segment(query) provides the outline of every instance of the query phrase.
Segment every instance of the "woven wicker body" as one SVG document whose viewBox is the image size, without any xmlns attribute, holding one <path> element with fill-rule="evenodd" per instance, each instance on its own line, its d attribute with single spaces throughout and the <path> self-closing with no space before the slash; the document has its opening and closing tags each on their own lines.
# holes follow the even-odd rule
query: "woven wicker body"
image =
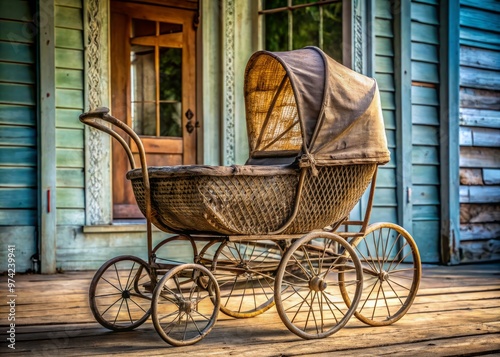
<svg viewBox="0 0 500 357">
<path fill-rule="evenodd" d="M 271 233 L 282 227 L 292 215 L 296 203 L 300 171 L 288 167 L 270 166 L 241 166 L 221 167 L 199 166 L 176 166 L 172 167 L 149 167 L 152 209 L 151 220 L 156 227 L 167 232 L 201 233 L 231 235 L 250 235 Z M 284 233 L 289 234 L 303 233 L 322 228 L 345 219 L 369 184 L 375 169 L 375 164 L 364 165 L 352 165 L 319 167 L 318 176 L 312 176 L 310 172 L 306 174 L 297 214 Z M 134 193 L 139 207 L 145 215 L 144 189 L 141 169 L 129 171 L 127 176 L 132 182 Z"/>
</svg>

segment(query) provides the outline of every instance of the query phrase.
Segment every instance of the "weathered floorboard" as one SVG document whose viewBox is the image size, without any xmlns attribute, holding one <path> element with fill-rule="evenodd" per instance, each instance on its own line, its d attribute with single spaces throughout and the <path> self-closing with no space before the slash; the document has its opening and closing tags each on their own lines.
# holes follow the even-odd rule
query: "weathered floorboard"
<svg viewBox="0 0 500 357">
<path fill-rule="evenodd" d="M 55 275 L 16 275 L 16 350 L 7 349 L 7 344 L 0 345 L 0 353 L 8 352 L 11 356 L 162 356 L 169 353 L 178 356 L 305 356 L 309 355 L 322 356 L 340 355 L 345 356 L 372 356 L 376 355 L 407 356 L 427 355 L 438 356 L 463 355 L 491 355 L 500 353 L 500 269 L 497 264 L 481 264 L 450 267 L 434 266 L 425 267 L 418 295 L 411 309 L 400 321 L 388 327 L 371 327 L 363 324 L 353 317 L 343 329 L 328 338 L 317 340 L 302 340 L 287 330 L 274 308 L 264 314 L 251 319 L 234 319 L 221 314 L 214 328 L 206 338 L 196 345 L 172 348 L 158 336 L 150 320 L 134 331 L 117 333 L 109 331 L 99 325 L 92 317 L 88 302 L 88 288 L 94 272 L 73 272 Z M 6 331 L 8 307 L 5 303 L 0 308 L 0 331 Z M 6 297 L 6 277 L 2 277 L 1 294 Z"/>
</svg>

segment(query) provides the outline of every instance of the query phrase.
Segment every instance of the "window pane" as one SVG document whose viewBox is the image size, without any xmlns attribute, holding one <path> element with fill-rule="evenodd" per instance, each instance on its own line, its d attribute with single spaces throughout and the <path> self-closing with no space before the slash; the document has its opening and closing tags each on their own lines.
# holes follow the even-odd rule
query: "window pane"
<svg viewBox="0 0 500 357">
<path fill-rule="evenodd" d="M 131 100 L 132 106 L 131 110 L 133 127 L 137 134 L 142 135 L 156 135 L 156 120 L 155 103 L 156 97 L 155 82 L 155 54 L 154 47 L 146 46 L 132 46 L 131 51 Z"/>
<path fill-rule="evenodd" d="M 165 23 L 161 22 L 160 25 L 160 35 L 173 33 L 177 33 L 182 32 L 183 26 L 182 28 L 182 24 Z"/>
<path fill-rule="evenodd" d="M 263 8 L 266 9 L 272 9 L 276 8 L 287 7 L 288 3 L 288 0 L 264 0 L 264 3 Z"/>
<path fill-rule="evenodd" d="M 169 136 L 182 137 L 182 132 L 181 126 L 182 124 L 182 49 L 178 48 L 160 48 L 160 57 L 159 61 L 160 65 L 160 136 Z"/>
<path fill-rule="evenodd" d="M 156 136 L 156 107 L 155 103 L 141 102 L 132 102 L 132 106 L 131 110 L 133 125 L 133 130 L 139 135 L 152 136 Z"/>
<path fill-rule="evenodd" d="M 265 17 L 266 34 L 265 45 L 266 49 L 270 51 L 283 51 L 288 50 L 288 13 L 285 11 L 272 14 L 266 14 Z"/>
<path fill-rule="evenodd" d="M 163 136 L 178 137 L 182 137 L 182 102 L 176 102 L 174 103 L 160 103 L 160 135 Z"/>
<path fill-rule="evenodd" d="M 330 56 L 342 64 L 342 49 L 343 45 L 342 40 L 343 40 L 342 33 L 342 2 L 329 4 L 323 7 L 323 50 Z"/>
<path fill-rule="evenodd" d="M 132 19 L 132 22 L 131 37 L 152 36 L 156 36 L 156 22 L 154 21 L 145 20 L 137 19 Z"/>
<path fill-rule="evenodd" d="M 311 7 L 300 8 L 293 11 L 293 49 L 299 49 L 308 46 L 319 46 L 319 26 L 320 18 L 318 6 L 309 6 Z"/>
<path fill-rule="evenodd" d="M 182 49 L 178 48 L 160 48 L 160 57 L 159 61 L 160 71 L 160 101 L 170 100 L 177 101 L 182 101 Z"/>
</svg>

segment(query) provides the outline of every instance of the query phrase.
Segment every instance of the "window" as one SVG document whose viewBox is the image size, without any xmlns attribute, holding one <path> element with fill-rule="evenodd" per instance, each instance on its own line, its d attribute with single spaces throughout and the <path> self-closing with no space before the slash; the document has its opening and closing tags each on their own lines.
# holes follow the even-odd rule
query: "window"
<svg viewBox="0 0 500 357">
<path fill-rule="evenodd" d="M 316 46 L 320 48 L 331 57 L 342 63 L 343 54 L 342 49 L 343 38 L 342 27 L 342 0 L 262 0 L 262 9 L 259 13 L 263 18 L 265 49 L 272 51 L 282 51 L 302 48 L 306 46 Z"/>
<path fill-rule="evenodd" d="M 159 136 L 182 137 L 181 114 L 182 92 L 182 36 L 183 25 L 138 19 L 132 19 L 131 58 L 131 111 L 134 131 L 140 135 L 153 136 Z"/>
</svg>

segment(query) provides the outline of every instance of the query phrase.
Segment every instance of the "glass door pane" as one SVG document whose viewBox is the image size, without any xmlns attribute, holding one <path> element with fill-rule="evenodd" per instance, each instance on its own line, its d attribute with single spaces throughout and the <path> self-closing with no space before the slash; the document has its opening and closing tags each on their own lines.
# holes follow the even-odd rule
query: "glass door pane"
<svg viewBox="0 0 500 357">
<path fill-rule="evenodd" d="M 133 130 L 139 135 L 156 136 L 156 92 L 155 53 L 155 47 L 149 46 L 133 45 L 131 48 L 131 113 L 133 126 Z"/>
<path fill-rule="evenodd" d="M 182 48 L 160 48 L 159 53 L 159 69 L 160 73 L 159 78 L 160 94 L 159 92 L 160 106 L 160 136 L 165 136 L 182 137 Z"/>
</svg>

